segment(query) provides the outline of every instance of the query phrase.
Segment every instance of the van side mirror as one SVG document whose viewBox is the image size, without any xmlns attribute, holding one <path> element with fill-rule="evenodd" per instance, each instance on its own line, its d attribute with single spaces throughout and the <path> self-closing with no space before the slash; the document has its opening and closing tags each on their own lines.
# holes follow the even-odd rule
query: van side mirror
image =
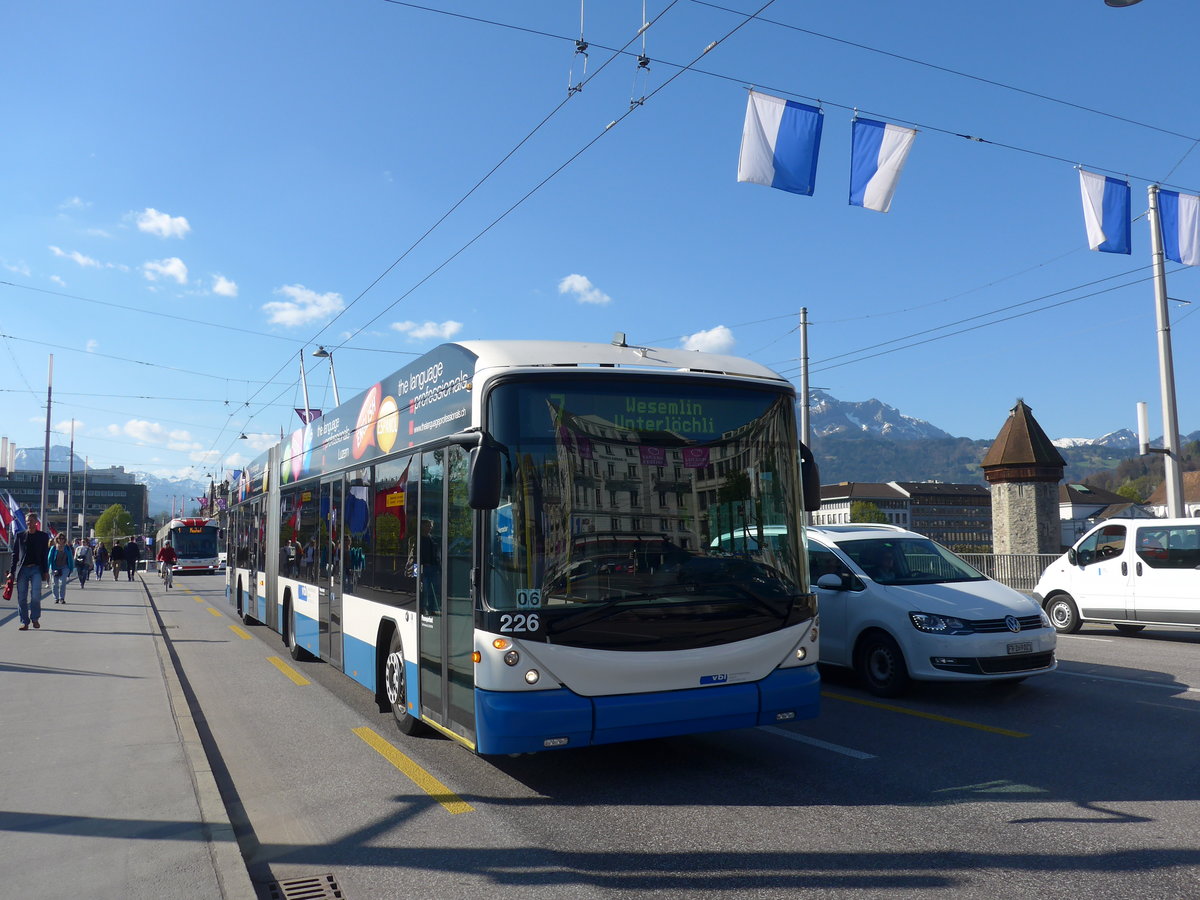
<svg viewBox="0 0 1200 900">
<path fill-rule="evenodd" d="M 1067 554 L 1067 558 L 1070 565 L 1074 566 L 1078 565 L 1078 554 L 1075 548 L 1073 547 L 1068 549 Z"/>
<path fill-rule="evenodd" d="M 822 575 L 818 578 L 816 583 L 818 587 L 829 590 L 838 590 L 836 591 L 847 590 L 842 576 L 834 573 L 827 573 Z"/>
<path fill-rule="evenodd" d="M 801 441 L 799 445 L 800 453 L 801 481 L 803 496 L 803 507 L 806 512 L 818 511 L 821 507 L 820 474 L 814 455 L 808 446 Z"/>
<path fill-rule="evenodd" d="M 481 445 L 471 449 L 469 457 L 468 490 L 468 504 L 472 509 L 483 510 L 495 510 L 499 504 L 501 473 L 501 453 L 497 446 L 486 439 Z"/>
</svg>

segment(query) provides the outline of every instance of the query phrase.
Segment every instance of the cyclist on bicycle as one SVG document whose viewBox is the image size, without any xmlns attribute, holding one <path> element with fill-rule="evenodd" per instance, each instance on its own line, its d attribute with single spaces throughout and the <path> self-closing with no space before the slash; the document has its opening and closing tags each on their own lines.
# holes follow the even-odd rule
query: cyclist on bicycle
<svg viewBox="0 0 1200 900">
<path fill-rule="evenodd" d="M 170 541 L 165 541 L 156 558 L 160 565 L 160 571 L 167 590 L 171 589 L 173 583 L 172 572 L 172 567 L 178 560 L 177 554 L 173 548 Z"/>
</svg>

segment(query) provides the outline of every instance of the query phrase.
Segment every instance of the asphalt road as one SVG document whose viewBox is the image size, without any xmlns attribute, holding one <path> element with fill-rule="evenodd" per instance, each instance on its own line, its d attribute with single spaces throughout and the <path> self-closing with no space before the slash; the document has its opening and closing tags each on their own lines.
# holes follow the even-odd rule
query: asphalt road
<svg viewBox="0 0 1200 900">
<path fill-rule="evenodd" d="M 1096 626 L 1059 640 L 1060 671 L 1008 687 L 973 685 L 921 686 L 900 701 L 877 702 L 850 677 L 827 671 L 821 718 L 795 725 L 486 760 L 441 737 L 403 737 L 363 689 L 321 663 L 296 663 L 266 627 L 242 625 L 226 604 L 222 578 L 196 575 L 168 594 L 147 578 L 241 840 L 252 878 L 265 898 L 268 882 L 331 874 L 348 900 L 389 897 L 430 898 L 752 897 L 1177 898 L 1200 896 L 1200 768 L 1195 757 L 1200 717 L 1200 630 L 1150 629 L 1133 638 Z"/>
</svg>

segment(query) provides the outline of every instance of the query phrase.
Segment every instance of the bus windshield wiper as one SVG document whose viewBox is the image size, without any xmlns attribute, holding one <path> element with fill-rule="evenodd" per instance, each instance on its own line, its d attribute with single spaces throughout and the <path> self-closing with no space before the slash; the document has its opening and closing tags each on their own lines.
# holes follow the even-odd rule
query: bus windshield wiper
<svg viewBox="0 0 1200 900">
<path fill-rule="evenodd" d="M 669 589 L 652 593 L 644 592 L 609 595 L 601 599 L 600 605 L 593 608 L 583 610 L 559 620 L 547 627 L 550 634 L 561 633 L 596 621 L 605 617 L 617 608 L 627 602 L 651 600 L 659 599 L 680 592 L 676 586 Z"/>
</svg>

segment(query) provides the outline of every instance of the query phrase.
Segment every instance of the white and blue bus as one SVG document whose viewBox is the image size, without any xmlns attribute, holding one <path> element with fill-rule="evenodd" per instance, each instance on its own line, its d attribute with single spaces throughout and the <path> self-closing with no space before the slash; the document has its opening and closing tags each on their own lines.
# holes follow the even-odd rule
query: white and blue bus
<svg viewBox="0 0 1200 900">
<path fill-rule="evenodd" d="M 178 558 L 172 569 L 174 574 L 188 573 L 207 574 L 215 573 L 220 569 L 219 552 L 219 523 L 215 518 L 199 517 L 171 518 L 156 534 L 153 552 L 149 554 L 148 568 L 155 569 L 153 557 L 166 541 L 170 540 Z"/>
<path fill-rule="evenodd" d="M 295 657 L 316 656 L 374 692 L 405 734 L 429 727 L 482 754 L 510 754 L 787 722 L 817 715 L 819 700 L 816 600 L 809 586 L 802 530 L 804 504 L 820 502 L 816 472 L 796 434 L 794 389 L 784 377 L 748 360 L 696 352 L 584 343 L 484 341 L 444 344 L 298 431 L 246 467 L 234 487 L 227 535 L 229 600 L 239 614 L 276 630 Z M 729 526 L 712 521 L 710 508 L 733 509 L 751 531 L 769 521 L 773 538 L 738 556 L 711 552 L 713 539 Z"/>
</svg>

